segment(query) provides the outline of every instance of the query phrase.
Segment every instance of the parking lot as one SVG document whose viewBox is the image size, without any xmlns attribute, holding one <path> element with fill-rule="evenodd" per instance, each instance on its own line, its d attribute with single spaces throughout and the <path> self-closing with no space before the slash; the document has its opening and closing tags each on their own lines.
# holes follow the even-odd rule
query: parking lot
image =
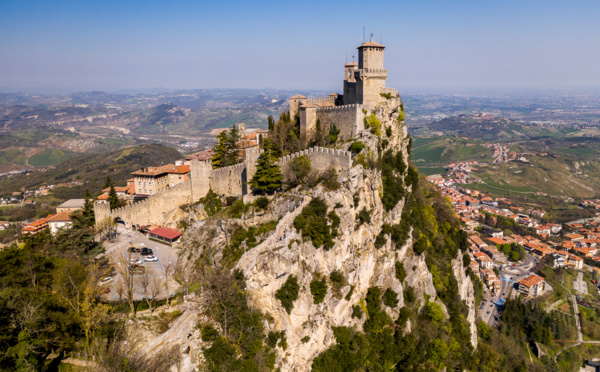
<svg viewBox="0 0 600 372">
<path fill-rule="evenodd" d="M 119 300 L 120 294 L 123 298 L 123 292 L 119 290 L 123 283 L 123 279 L 119 274 L 120 269 L 125 265 L 129 264 L 133 271 L 134 299 L 139 300 L 145 297 L 149 290 L 144 291 L 144 285 L 158 287 L 154 290 L 157 300 L 175 294 L 180 288 L 179 284 L 173 279 L 172 275 L 166 276 L 166 271 L 172 272 L 177 262 L 178 256 L 178 249 L 149 239 L 148 237 L 139 232 L 128 229 L 119 223 L 117 238 L 112 242 L 105 242 L 105 254 L 114 264 L 120 266 L 112 273 L 113 280 L 103 284 L 107 288 L 105 298 L 109 300 Z M 142 254 L 142 249 L 146 249 L 145 254 Z"/>
</svg>

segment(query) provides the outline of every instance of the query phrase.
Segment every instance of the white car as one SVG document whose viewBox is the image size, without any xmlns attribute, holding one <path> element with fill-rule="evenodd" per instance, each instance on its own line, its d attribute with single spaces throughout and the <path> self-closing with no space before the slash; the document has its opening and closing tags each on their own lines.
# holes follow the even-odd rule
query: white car
<svg viewBox="0 0 600 372">
<path fill-rule="evenodd" d="M 109 283 L 113 281 L 113 278 L 111 277 L 106 277 L 100 281 L 99 284 L 101 286 Z"/>
<path fill-rule="evenodd" d="M 141 259 L 133 258 L 132 258 L 130 262 L 133 265 L 139 265 L 143 264 L 143 260 L 140 258 Z"/>
<path fill-rule="evenodd" d="M 158 258 L 155 256 L 154 256 L 150 255 L 152 256 L 147 256 L 143 259 L 147 262 L 158 262 Z"/>
</svg>

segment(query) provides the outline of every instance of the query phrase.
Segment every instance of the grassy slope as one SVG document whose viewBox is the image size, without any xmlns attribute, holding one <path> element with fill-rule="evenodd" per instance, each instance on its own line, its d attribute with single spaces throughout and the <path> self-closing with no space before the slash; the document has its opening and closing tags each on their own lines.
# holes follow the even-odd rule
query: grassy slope
<svg viewBox="0 0 600 372">
<path fill-rule="evenodd" d="M 83 197 L 86 187 L 92 193 L 99 192 L 108 176 L 110 176 L 116 186 L 125 185 L 127 179 L 131 177 L 130 173 L 144 166 L 160 165 L 162 163 L 166 164 L 174 161 L 181 157 L 177 150 L 163 145 L 152 144 L 150 145 L 142 145 L 130 148 L 97 154 L 78 155 L 60 164 L 53 169 L 46 172 L 34 173 L 28 176 L 22 175 L 8 179 L 0 179 L 0 194 L 6 194 L 22 188 L 30 189 L 45 185 L 62 183 L 72 181 L 81 181 L 85 185 L 62 190 L 55 190 L 55 194 L 60 198 Z"/>
</svg>

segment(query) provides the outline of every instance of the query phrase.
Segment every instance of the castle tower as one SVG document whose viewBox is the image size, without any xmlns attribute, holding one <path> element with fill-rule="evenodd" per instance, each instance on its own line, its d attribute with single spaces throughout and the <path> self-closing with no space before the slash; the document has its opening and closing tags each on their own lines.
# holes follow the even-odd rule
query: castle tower
<svg viewBox="0 0 600 372">
<path fill-rule="evenodd" d="M 94 213 L 96 224 L 97 225 L 101 224 L 102 223 L 107 219 L 110 217 L 111 211 L 110 204 L 108 201 L 104 200 L 98 200 L 94 202 Z"/>
<path fill-rule="evenodd" d="M 370 108 L 374 108 L 381 100 L 380 94 L 385 86 L 385 81 L 388 75 L 388 71 L 383 68 L 385 46 L 375 42 L 371 39 L 369 42 L 363 43 L 358 47 L 359 57 L 358 69 L 355 74 L 356 81 L 357 101 Z"/>
<path fill-rule="evenodd" d="M 344 65 L 344 72 L 343 103 L 344 105 L 357 103 L 356 84 L 355 72 L 358 70 L 358 64 L 353 59 L 352 63 L 348 63 Z"/>
<path fill-rule="evenodd" d="M 299 112 L 299 107 L 303 104 L 307 103 L 307 98 L 304 96 L 297 94 L 289 98 L 290 108 L 290 119 L 293 121 L 296 116 Z"/>
<path fill-rule="evenodd" d="M 314 139 L 316 132 L 316 126 L 318 118 L 317 113 L 318 105 L 311 103 L 304 103 L 300 108 L 299 114 L 300 122 L 300 135 L 301 139 L 304 143 L 308 143 Z"/>
</svg>

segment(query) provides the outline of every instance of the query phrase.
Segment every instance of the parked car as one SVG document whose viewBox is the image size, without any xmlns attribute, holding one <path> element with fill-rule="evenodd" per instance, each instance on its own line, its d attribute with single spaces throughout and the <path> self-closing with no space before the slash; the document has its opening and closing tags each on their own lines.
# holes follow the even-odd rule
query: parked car
<svg viewBox="0 0 600 372">
<path fill-rule="evenodd" d="M 151 256 L 146 256 L 144 259 L 144 261 L 149 262 L 158 262 L 158 258 L 156 256 L 150 255 Z"/>
<path fill-rule="evenodd" d="M 140 253 L 142 249 L 134 247 L 130 247 L 129 249 L 128 247 L 128 251 L 131 253 Z"/>
<path fill-rule="evenodd" d="M 113 281 L 113 278 L 111 277 L 106 277 L 100 281 L 99 284 L 101 286 L 109 283 Z"/>
<path fill-rule="evenodd" d="M 153 251 L 149 248 L 142 248 L 141 251 L 141 255 L 153 255 Z"/>
<path fill-rule="evenodd" d="M 143 264 L 143 260 L 140 258 L 141 259 L 136 258 L 132 258 L 130 262 L 133 265 L 141 265 Z"/>
</svg>

